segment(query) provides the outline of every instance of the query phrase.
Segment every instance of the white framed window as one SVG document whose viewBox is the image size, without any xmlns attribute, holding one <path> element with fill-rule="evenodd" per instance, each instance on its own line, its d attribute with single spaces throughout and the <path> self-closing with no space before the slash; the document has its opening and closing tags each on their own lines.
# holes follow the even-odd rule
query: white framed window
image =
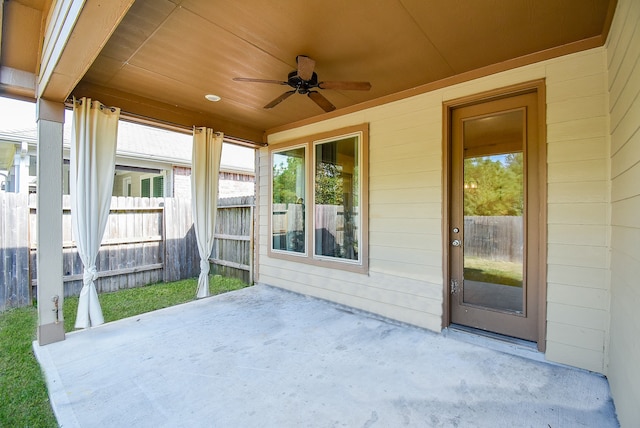
<svg viewBox="0 0 640 428">
<path fill-rule="evenodd" d="M 141 197 L 164 197 L 164 175 L 154 175 L 152 176 L 141 176 L 140 181 Z"/>
<path fill-rule="evenodd" d="M 356 133 L 335 138 L 314 142 L 314 168 L 313 172 L 314 182 L 314 216 L 313 220 L 314 234 L 314 256 L 320 258 L 332 258 L 356 263 L 360 263 L 360 251 L 359 246 L 361 242 L 360 199 L 362 192 L 359 179 L 360 153 L 360 141 L 362 137 L 360 133 Z"/>
<path fill-rule="evenodd" d="M 301 145 L 271 152 L 272 172 L 271 225 L 272 251 L 307 255 L 306 216 L 306 207 L 308 158 L 306 145 Z"/>
<path fill-rule="evenodd" d="M 123 178 L 123 196 L 128 197 L 132 196 L 132 184 L 131 177 L 127 177 Z"/>
<path fill-rule="evenodd" d="M 313 264 L 366 273 L 368 266 L 368 128 L 366 124 L 317 135 L 276 147 L 270 151 L 271 172 L 270 193 L 270 232 L 271 238 L 270 255 Z"/>
</svg>

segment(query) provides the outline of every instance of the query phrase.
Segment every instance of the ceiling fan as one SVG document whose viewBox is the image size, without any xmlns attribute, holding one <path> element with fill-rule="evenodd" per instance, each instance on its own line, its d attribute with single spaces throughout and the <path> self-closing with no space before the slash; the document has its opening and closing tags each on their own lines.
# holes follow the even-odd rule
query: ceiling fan
<svg viewBox="0 0 640 428">
<path fill-rule="evenodd" d="M 284 93 L 263 107 L 269 109 L 274 107 L 295 93 L 306 95 L 310 98 L 327 113 L 336 109 L 333 104 L 315 89 L 359 90 L 365 91 L 370 89 L 372 85 L 368 82 L 336 81 L 327 81 L 319 82 L 316 72 L 314 72 L 315 64 L 314 60 L 304 55 L 296 56 L 297 70 L 291 71 L 288 75 L 287 81 L 272 80 L 248 78 L 237 77 L 232 80 L 236 81 L 249 82 L 267 83 L 283 85 L 287 85 L 294 89 Z"/>
</svg>

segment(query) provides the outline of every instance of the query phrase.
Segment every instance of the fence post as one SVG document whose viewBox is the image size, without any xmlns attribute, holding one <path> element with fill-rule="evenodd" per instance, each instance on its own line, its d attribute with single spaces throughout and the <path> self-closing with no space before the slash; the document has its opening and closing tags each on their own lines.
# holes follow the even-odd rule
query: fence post
<svg viewBox="0 0 640 428">
<path fill-rule="evenodd" d="M 250 213 L 249 217 L 250 221 L 249 244 L 249 265 L 250 269 L 249 274 L 249 284 L 252 285 L 254 281 L 254 226 L 255 222 L 254 213 L 254 205 L 250 205 Z"/>
</svg>

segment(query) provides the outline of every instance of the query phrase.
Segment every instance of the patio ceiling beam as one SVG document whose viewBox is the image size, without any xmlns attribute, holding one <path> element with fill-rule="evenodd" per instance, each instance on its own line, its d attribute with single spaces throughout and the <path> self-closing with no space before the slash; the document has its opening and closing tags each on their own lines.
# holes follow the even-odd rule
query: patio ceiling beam
<svg viewBox="0 0 640 428">
<path fill-rule="evenodd" d="M 0 66 L 0 94 L 19 98 L 32 99 L 35 91 L 35 75 L 29 72 L 5 66 Z"/>
<path fill-rule="evenodd" d="M 3 1 L 0 5 L 0 95 L 32 101 L 35 97 L 35 86 L 36 78 L 35 71 L 38 65 L 37 54 L 39 50 L 39 39 L 41 41 L 42 11 L 33 8 L 26 4 Z"/>
<path fill-rule="evenodd" d="M 130 93 L 102 86 L 84 82 L 80 82 L 73 91 L 73 95 L 77 97 L 88 97 L 99 100 L 105 104 L 121 108 L 121 117 L 137 122 L 171 130 L 187 130 L 191 131 L 194 126 L 202 126 L 209 127 L 228 136 L 257 143 L 256 146 L 262 146 L 264 135 L 262 130 L 243 125 L 223 117 L 183 108 L 174 104 L 170 104 L 135 95 Z"/>
<path fill-rule="evenodd" d="M 60 102 L 64 101 L 89 68 L 135 0 L 112 0 L 108 1 L 92 0 L 59 0 L 54 2 L 50 10 L 45 31 L 40 70 L 37 80 L 37 97 Z"/>
</svg>

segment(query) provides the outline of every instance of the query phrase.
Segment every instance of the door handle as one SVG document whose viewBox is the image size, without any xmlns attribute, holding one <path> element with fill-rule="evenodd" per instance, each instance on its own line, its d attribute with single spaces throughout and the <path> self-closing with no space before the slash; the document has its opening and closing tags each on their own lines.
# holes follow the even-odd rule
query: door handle
<svg viewBox="0 0 640 428">
<path fill-rule="evenodd" d="M 456 247 L 460 247 L 461 245 L 461 244 L 460 240 L 456 239 L 454 239 L 451 244 L 452 244 L 452 246 Z"/>
</svg>

